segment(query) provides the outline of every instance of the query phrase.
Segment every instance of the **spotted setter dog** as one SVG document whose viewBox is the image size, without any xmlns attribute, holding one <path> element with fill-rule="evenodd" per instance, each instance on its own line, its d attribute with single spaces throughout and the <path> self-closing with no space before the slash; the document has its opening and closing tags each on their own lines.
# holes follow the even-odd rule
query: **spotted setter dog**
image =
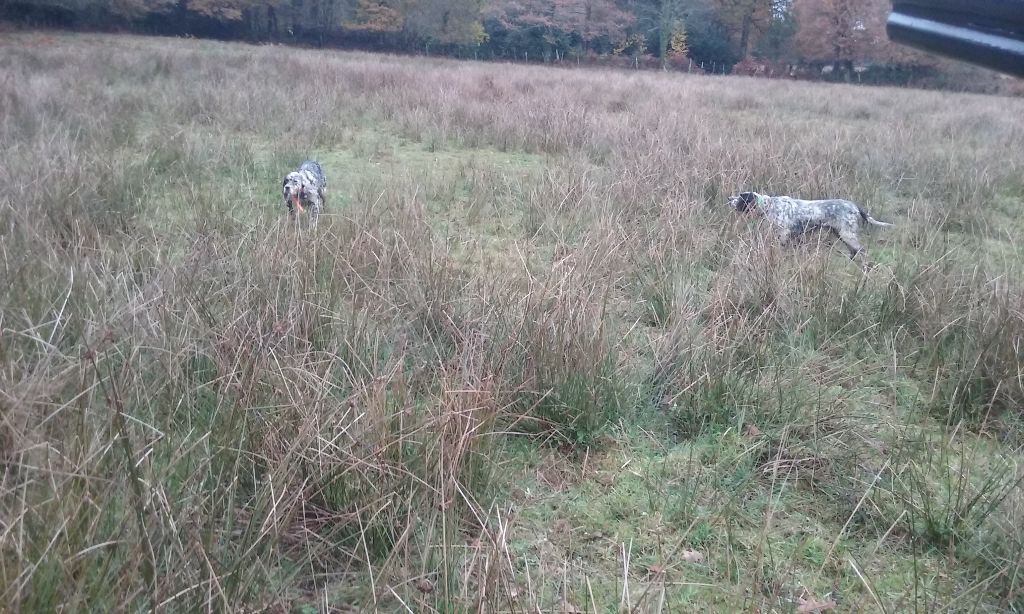
<svg viewBox="0 0 1024 614">
<path fill-rule="evenodd" d="M 785 196 L 768 196 L 753 192 L 745 192 L 729 198 L 729 203 L 736 211 L 759 213 L 774 224 L 784 245 L 815 229 L 827 229 L 845 244 L 853 260 L 860 256 L 866 260 L 866 253 L 858 238 L 857 231 L 865 224 L 880 226 L 892 226 L 892 224 L 876 220 L 853 202 L 840 199 L 814 200 L 803 200 Z"/>
<path fill-rule="evenodd" d="M 301 164 L 297 170 L 287 174 L 282 185 L 284 200 L 291 219 L 295 220 L 297 215 L 308 209 L 310 216 L 310 227 L 315 229 L 320 214 L 325 205 L 325 195 L 327 187 L 327 180 L 319 162 L 308 160 Z"/>
</svg>

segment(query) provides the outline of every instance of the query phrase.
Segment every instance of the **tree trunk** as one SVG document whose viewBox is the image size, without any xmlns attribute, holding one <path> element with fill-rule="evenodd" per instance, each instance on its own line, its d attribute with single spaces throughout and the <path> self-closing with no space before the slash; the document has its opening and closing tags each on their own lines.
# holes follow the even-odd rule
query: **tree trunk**
<svg viewBox="0 0 1024 614">
<path fill-rule="evenodd" d="M 740 54 L 741 60 L 747 60 L 749 53 L 750 38 L 752 26 L 752 15 L 746 14 L 743 19 L 741 31 L 740 50 Z"/>
<path fill-rule="evenodd" d="M 672 22 L 671 7 L 670 0 L 661 0 L 660 22 L 658 30 L 658 48 L 662 69 L 666 69 L 666 59 Z"/>
<path fill-rule="evenodd" d="M 178 24 L 178 28 L 179 32 L 188 32 L 187 23 L 188 25 L 188 15 L 187 0 L 178 0 L 175 11 Z"/>
</svg>

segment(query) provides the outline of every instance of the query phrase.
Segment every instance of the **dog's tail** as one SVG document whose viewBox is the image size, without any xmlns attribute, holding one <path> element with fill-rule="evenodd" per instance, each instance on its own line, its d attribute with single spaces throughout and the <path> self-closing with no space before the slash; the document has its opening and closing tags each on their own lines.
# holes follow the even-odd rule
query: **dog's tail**
<svg viewBox="0 0 1024 614">
<path fill-rule="evenodd" d="M 862 209 L 858 207 L 858 211 L 864 222 L 872 225 L 884 227 L 889 227 L 894 225 L 891 223 L 883 222 L 876 219 L 871 216 L 866 212 Z"/>
</svg>

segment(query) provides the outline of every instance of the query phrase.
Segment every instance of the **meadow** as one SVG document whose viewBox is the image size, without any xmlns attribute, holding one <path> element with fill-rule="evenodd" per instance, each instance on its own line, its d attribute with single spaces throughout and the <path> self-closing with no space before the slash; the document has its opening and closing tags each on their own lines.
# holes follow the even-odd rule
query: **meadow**
<svg viewBox="0 0 1024 614">
<path fill-rule="evenodd" d="M 0 39 L 0 600 L 9 611 L 813 612 L 1024 611 L 1024 99 L 732 77 L 481 63 L 129 36 L 14 33 Z M 847 197 L 894 226 L 862 235 L 875 267 L 866 274 L 824 235 L 784 249 L 758 220 L 729 211 L 725 198 L 743 189 L 806 197 Z M 322 162 L 330 183 L 328 207 L 315 234 L 288 225 L 280 195 L 281 177 L 308 156 Z"/>
</svg>

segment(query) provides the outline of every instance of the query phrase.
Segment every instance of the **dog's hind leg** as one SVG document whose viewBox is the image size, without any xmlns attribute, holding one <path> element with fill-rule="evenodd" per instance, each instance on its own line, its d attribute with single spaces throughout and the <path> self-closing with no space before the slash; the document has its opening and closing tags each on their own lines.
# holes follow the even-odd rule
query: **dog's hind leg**
<svg viewBox="0 0 1024 614">
<path fill-rule="evenodd" d="M 861 262 L 866 269 L 870 267 L 870 263 L 866 253 L 857 236 L 854 232 L 847 230 L 842 230 L 838 232 L 839 239 L 847 246 L 850 255 L 850 259 L 856 261 L 860 256 Z"/>
<path fill-rule="evenodd" d="M 845 244 L 849 250 L 851 259 L 855 259 L 859 255 L 863 254 L 864 250 L 855 233 L 842 230 L 838 232 L 839 239 Z"/>
</svg>

